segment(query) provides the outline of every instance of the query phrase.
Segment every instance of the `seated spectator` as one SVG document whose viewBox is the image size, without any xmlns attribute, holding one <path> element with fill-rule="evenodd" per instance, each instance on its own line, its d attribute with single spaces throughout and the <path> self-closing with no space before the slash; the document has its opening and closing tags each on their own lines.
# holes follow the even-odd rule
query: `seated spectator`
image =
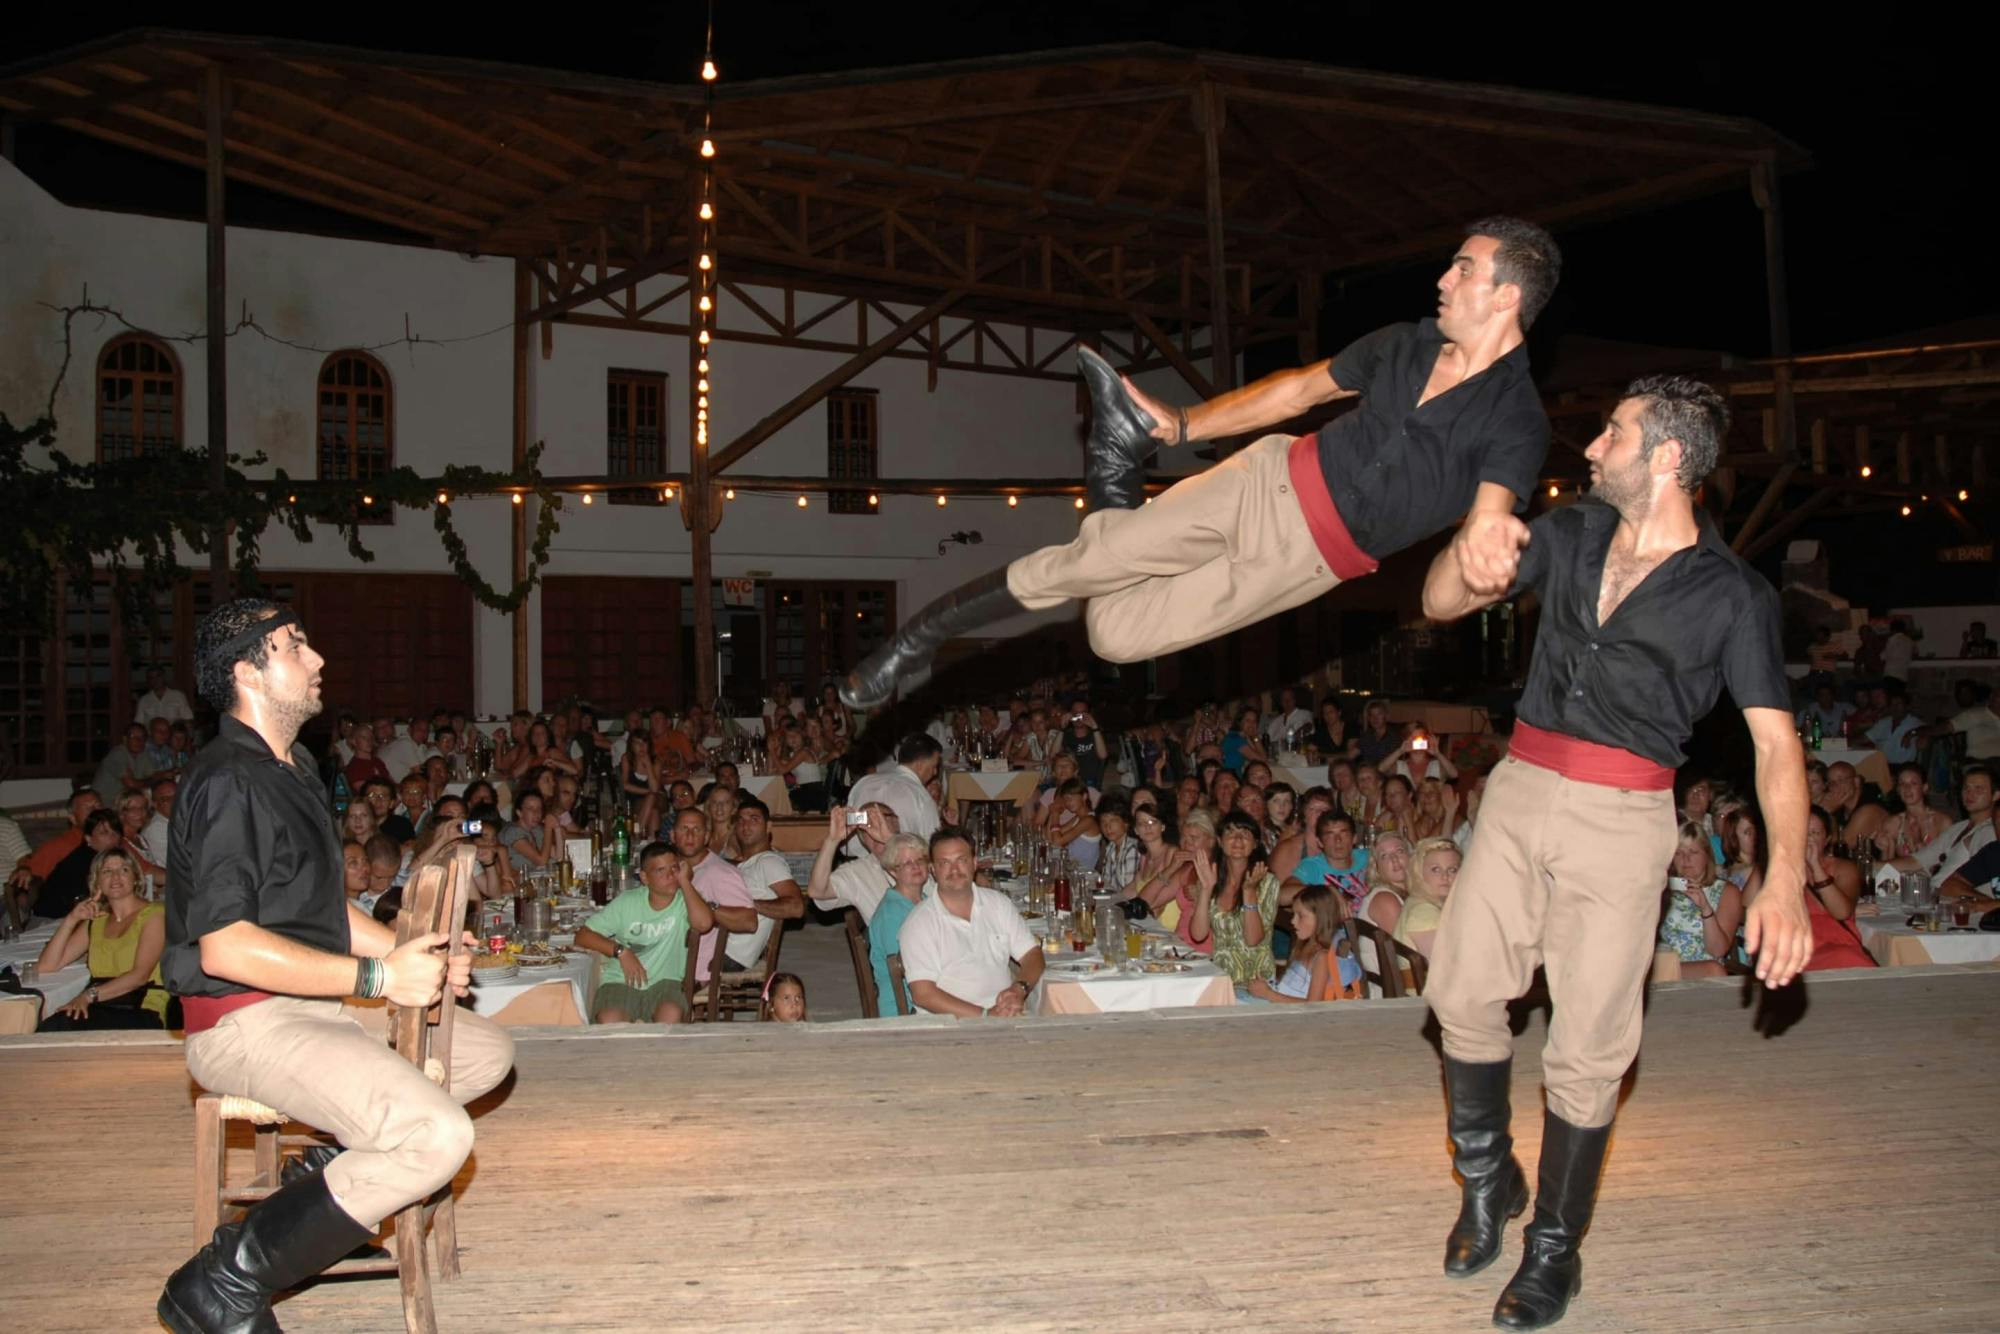
<svg viewBox="0 0 2000 1334">
<path fill-rule="evenodd" d="M 1300 832 L 1297 811 L 1298 800 L 1296 790 L 1288 783 L 1274 781 L 1263 788 L 1265 806 L 1264 833 L 1266 844 L 1274 850 L 1284 840 Z"/>
<path fill-rule="evenodd" d="M 188 722 L 175 722 L 170 729 L 170 746 L 173 759 L 173 767 L 177 772 L 185 769 L 195 758 L 195 750 L 192 728 Z"/>
<path fill-rule="evenodd" d="M 1923 739 L 1940 738 L 1962 734 L 1965 738 L 1965 754 L 1968 761 L 1991 765 L 2000 759 L 2000 715 L 1993 710 L 1990 689 L 1970 680 L 1958 682 L 1955 692 L 1960 709 L 1949 719 L 1917 730 L 1916 736 Z"/>
<path fill-rule="evenodd" d="M 1302 751 L 1310 741 L 1315 716 L 1310 708 L 1301 704 L 1298 690 L 1288 686 L 1280 689 L 1278 701 L 1264 727 L 1267 750 L 1273 756 L 1285 751 Z"/>
<path fill-rule="evenodd" d="M 624 891 L 588 919 L 575 935 L 576 948 L 605 956 L 590 1018 L 593 1024 L 648 1022 L 676 1025 L 684 1020 L 683 996 L 688 932 L 711 933 L 717 923 L 709 905 L 695 889 L 687 862 L 667 843 L 651 842 L 640 851 L 640 885 Z"/>
<path fill-rule="evenodd" d="M 807 1021 L 807 1005 L 803 981 L 791 972 L 776 972 L 767 980 L 765 991 L 767 1018 L 770 1022 L 787 1023 L 802 1023 Z"/>
<path fill-rule="evenodd" d="M 890 878 L 879 859 L 889 839 L 899 831 L 896 814 L 885 804 L 874 803 L 862 808 L 834 807 L 829 815 L 827 832 L 810 876 L 806 894 L 819 906 L 832 911 L 851 906 L 861 913 L 864 923 L 870 923 L 890 885 Z M 858 838 L 864 854 L 835 866 L 840 846 Z M 847 824 L 850 808 L 866 816 L 865 824 Z"/>
<path fill-rule="evenodd" d="M 457 818 L 469 818 L 481 824 L 480 832 L 474 836 L 476 867 L 473 891 L 478 901 L 506 900 L 518 897 L 518 881 L 512 861 L 501 841 L 502 820 L 496 806 L 484 805 L 460 814 Z M 439 821 L 454 818 L 442 813 L 445 803 L 440 803 Z"/>
<path fill-rule="evenodd" d="M 1849 745 L 1862 745 L 1868 732 L 1887 713 L 1889 686 L 1876 685 L 1868 688 L 1856 690 L 1855 708 L 1847 718 L 1844 727 L 1844 737 Z M 1906 692 L 1899 683 L 1897 689 Z"/>
<path fill-rule="evenodd" d="M 1411 853 L 1411 868 L 1393 936 L 1397 942 L 1428 957 L 1447 901 L 1462 863 L 1462 855 L 1449 838 L 1436 837 L 1422 840 Z"/>
<path fill-rule="evenodd" d="M 1683 821 L 1667 884 L 1666 901 L 1657 936 L 1657 950 L 1674 954 L 1681 960 L 1683 977 L 1723 976 L 1726 970 L 1723 963 L 1743 918 L 1743 897 L 1737 886 L 1719 874 L 1711 853 L 1709 836 L 1699 824 Z"/>
<path fill-rule="evenodd" d="M 912 1002 L 921 1010 L 967 1018 L 1019 1016 L 1046 966 L 1042 949 L 1008 896 L 974 884 L 974 854 L 971 836 L 953 826 L 938 830 L 930 839 L 930 859 L 938 892 L 912 910 L 899 933 L 899 948 Z M 1019 964 L 1018 979 L 1009 972 L 1009 961 Z"/>
<path fill-rule="evenodd" d="M 1414 862 L 1411 842 L 1398 834 L 1385 834 L 1378 837 L 1369 852 L 1365 886 L 1360 901 L 1350 905 L 1351 915 L 1358 916 L 1392 933 L 1400 923 L 1403 906 L 1408 897 Z"/>
<path fill-rule="evenodd" d="M 1051 728 L 1049 715 L 1046 709 L 1038 707 L 1031 710 L 1024 716 L 1017 714 L 1008 740 L 1007 761 L 1015 769 L 1038 771 L 1046 775 L 1055 756 L 1063 751 L 1060 733 Z"/>
<path fill-rule="evenodd" d="M 90 815 L 100 809 L 101 803 L 96 792 L 89 788 L 78 788 L 72 792 L 68 805 L 69 825 L 59 833 L 44 841 L 25 857 L 16 862 L 7 882 L 8 910 L 18 924 L 24 922 L 42 885 L 61 863 L 83 843 L 85 823 Z M 57 917 L 67 912 L 70 905 L 66 903 Z"/>
<path fill-rule="evenodd" d="M 0 871 L 10 878 L 17 874 L 24 874 L 23 865 L 32 854 L 32 850 L 19 823 L 4 812 L 0 810 Z"/>
<path fill-rule="evenodd" d="M 2000 809 L 1996 809 L 1985 820 L 1989 832 L 1986 846 L 1957 867 L 1940 885 L 1938 894 L 1941 899 L 1968 900 L 1968 910 L 1986 913 L 2000 906 L 1994 897 L 1996 884 L 2000 884 L 2000 846 L 1996 846 L 1991 832 L 2000 821 Z"/>
<path fill-rule="evenodd" d="M 1456 825 L 1458 801 L 1457 789 L 1439 777 L 1431 776 L 1422 780 L 1417 789 L 1416 811 L 1413 820 L 1413 832 L 1418 841 L 1433 838 L 1450 838 Z"/>
<path fill-rule="evenodd" d="M 1355 792 L 1351 807 L 1343 806 L 1358 820 L 1357 828 L 1377 828 L 1385 807 L 1383 776 L 1373 765 L 1363 765 L 1353 770 Z"/>
<path fill-rule="evenodd" d="M 1825 809 L 1834 821 L 1833 829 L 1834 841 L 1851 848 L 1871 839 L 1890 817 L 1880 795 L 1873 786 L 1862 781 L 1853 765 L 1842 761 L 1828 766 Z"/>
<path fill-rule="evenodd" d="M 1039 784 L 1028 810 L 1031 827 L 1046 832 L 1057 810 L 1057 793 L 1066 783 L 1082 781 L 1075 756 L 1060 752 L 1050 762 L 1048 777 Z M 1101 795 L 1098 789 L 1085 783 L 1086 809 L 1093 809 Z"/>
<path fill-rule="evenodd" d="M 1933 809 L 1928 803 L 1929 785 L 1922 769 L 1913 763 L 1897 766 L 1895 774 L 1896 791 L 1903 810 L 1882 823 L 1872 837 L 1878 855 L 1883 858 L 1914 857 L 1947 829 L 1953 821 L 1944 812 Z"/>
<path fill-rule="evenodd" d="M 377 897 L 371 892 L 370 871 L 365 845 L 349 840 L 342 843 L 343 890 L 351 904 L 364 913 L 372 916 Z"/>
<path fill-rule="evenodd" d="M 1128 887 L 1137 878 L 1143 857 L 1142 843 L 1133 833 L 1130 807 L 1120 797 L 1113 796 L 1103 799 L 1095 813 L 1100 837 L 1096 866 L 1105 893 L 1124 899 Z"/>
<path fill-rule="evenodd" d="M 1063 781 L 1052 793 L 1053 801 L 1045 828 L 1048 844 L 1067 852 L 1073 864 L 1083 870 L 1093 870 L 1097 864 L 1101 840 L 1101 828 L 1091 809 L 1091 791 L 1080 777 L 1072 777 Z"/>
<path fill-rule="evenodd" d="M 1454 843 L 1463 853 L 1469 848 L 1487 781 L 1487 775 L 1481 774 L 1472 780 L 1465 794 L 1462 811 L 1451 836 Z"/>
<path fill-rule="evenodd" d="M 1981 765 L 1971 765 L 1964 770 L 1960 795 L 1966 818 L 1952 824 L 1913 856 L 1896 858 L 1883 869 L 1897 872 L 1925 870 L 1935 883 L 1942 883 L 1993 840 L 1994 779 L 1991 770 Z"/>
<path fill-rule="evenodd" d="M 1872 693 L 1883 696 L 1884 706 L 1880 715 L 1868 728 L 1865 734 L 1865 742 L 1882 751 L 1884 758 L 1892 765 L 1914 762 L 1917 758 L 1916 735 L 1922 726 L 1921 719 L 1910 711 L 1907 689 L 1898 687 L 1894 689 L 1878 689 Z"/>
<path fill-rule="evenodd" d="M 697 806 L 678 813 L 670 838 L 682 861 L 686 862 L 698 897 L 707 902 L 716 924 L 730 931 L 731 935 L 755 933 L 759 921 L 748 888 L 736 867 L 710 849 L 713 841 L 707 813 Z M 696 983 L 707 984 L 714 962 L 718 939 L 713 930 L 703 931 L 696 962 Z"/>
<path fill-rule="evenodd" d="M 1277 922 L 1279 883 L 1269 872 L 1267 851 L 1262 846 L 1258 822 L 1239 811 L 1225 815 L 1218 826 L 1219 858 L 1195 858 L 1195 888 L 1192 911 L 1179 934 L 1190 944 L 1210 955 L 1239 988 L 1247 987 L 1252 978 L 1270 979 L 1275 969 L 1270 938 Z"/>
<path fill-rule="evenodd" d="M 148 857 L 143 834 L 153 814 L 150 799 L 144 792 L 126 792 L 115 805 L 119 818 L 121 839 L 125 849 L 133 855 L 141 880 L 140 897 L 150 901 L 165 885 L 165 862 Z"/>
<path fill-rule="evenodd" d="M 1177 832 L 1162 817 L 1157 807 L 1141 807 L 1133 815 L 1133 833 L 1140 850 L 1137 871 L 1125 885 L 1126 897 L 1144 902 L 1149 912 L 1158 917 L 1169 904 L 1176 902 L 1183 887 L 1176 882 L 1192 879 L 1192 862 L 1179 848 Z"/>
<path fill-rule="evenodd" d="M 756 918 L 755 930 L 745 934 L 732 934 L 725 951 L 731 964 L 738 970 L 760 970 L 772 930 L 784 930 L 783 922 L 803 918 L 806 904 L 789 862 L 772 848 L 769 807 L 755 797 L 745 797 L 735 812 L 735 844 L 740 853 L 737 868 L 750 895 Z"/>
<path fill-rule="evenodd" d="M 1273 772 L 1270 764 L 1261 760 L 1251 760 L 1245 764 L 1240 776 L 1243 787 L 1254 787 L 1260 794 L 1273 782 Z"/>
<path fill-rule="evenodd" d="M 428 744 L 428 720 L 417 718 L 408 720 L 401 724 L 402 731 L 397 730 L 398 724 L 391 719 L 391 736 L 378 747 L 377 755 L 387 770 L 391 782 L 398 784 L 413 771 L 418 771 L 434 751 Z"/>
<path fill-rule="evenodd" d="M 1737 808 L 1724 832 L 1725 863 L 1722 869 L 1723 876 L 1739 893 L 1739 908 L 1761 885 L 1763 873 L 1763 836 L 1760 814 L 1753 803 Z"/>
<path fill-rule="evenodd" d="M 1385 759 L 1395 754 L 1405 739 L 1405 734 L 1400 730 L 1392 728 L 1389 719 L 1390 707 L 1385 699 L 1373 699 L 1363 708 L 1361 728 L 1354 738 L 1353 756 L 1357 762 L 1357 773 L 1375 769 Z"/>
<path fill-rule="evenodd" d="M 1416 818 L 1413 783 L 1399 774 L 1390 774 L 1382 778 L 1382 806 L 1373 823 L 1373 827 L 1377 834 L 1394 833 L 1413 840 Z"/>
<path fill-rule="evenodd" d="M 549 864 L 556 848 L 563 846 L 563 836 L 552 815 L 545 811 L 544 800 L 538 791 L 531 789 L 517 796 L 512 820 L 501 833 L 501 841 L 510 853 L 514 870 L 519 875 L 538 871 Z"/>
<path fill-rule="evenodd" d="M 421 774 L 411 774 L 403 779 L 398 791 L 399 801 L 380 821 L 379 830 L 401 846 L 407 847 L 416 841 L 416 825 L 430 806 L 428 785 Z M 381 790 L 380 782 L 370 782 L 371 805 L 375 805 L 371 795 Z"/>
<path fill-rule="evenodd" d="M 147 859 L 160 866 L 166 866 L 171 815 L 177 792 L 177 780 L 169 777 L 155 779 L 150 790 L 151 812 L 141 834 L 141 839 Z M 0 864 L 4 864 L 4 856 L 0 854 Z"/>
<path fill-rule="evenodd" d="M 90 896 L 92 871 L 99 854 L 123 846 L 119 819 L 113 811 L 99 807 L 90 811 L 83 824 L 80 842 L 61 860 L 41 883 L 33 904 L 33 916 L 50 919 L 64 919 L 78 903 Z"/>
<path fill-rule="evenodd" d="M 1236 796 L 1242 785 L 1238 775 L 1225 768 L 1219 768 L 1215 773 L 1209 792 L 1210 798 L 1208 808 L 1219 820 L 1221 816 L 1235 809 Z"/>
<path fill-rule="evenodd" d="M 165 718 L 156 717 L 147 724 L 147 738 L 146 755 L 149 772 L 145 789 L 150 791 L 152 784 L 162 777 L 178 777 L 181 761 L 173 742 L 173 724 Z"/>
<path fill-rule="evenodd" d="M 1155 916 L 1162 926 L 1180 936 L 1183 941 L 1190 943 L 1187 933 L 1191 923 L 1197 884 L 1197 863 L 1206 860 L 1213 866 L 1218 861 L 1217 826 L 1214 816 L 1204 808 L 1198 808 L 1187 815 L 1177 829 L 1178 849 L 1186 867 L 1167 878 L 1165 889 L 1171 890 L 1172 898 L 1163 895 L 1157 903 L 1148 895 Z M 1195 949 L 1207 954 L 1212 942 L 1205 940 Z"/>
<path fill-rule="evenodd" d="M 1824 625 L 1814 627 L 1812 634 L 1812 642 L 1808 649 L 1808 660 L 1809 670 L 1813 677 L 1831 680 L 1840 658 L 1839 647 L 1832 642 L 1831 629 Z"/>
<path fill-rule="evenodd" d="M 928 847 L 922 839 L 910 834 L 893 834 L 884 845 L 877 859 L 890 878 L 890 885 L 869 922 L 869 957 L 879 1000 L 878 1008 L 883 1017 L 915 1013 L 908 996 L 895 991 L 887 960 L 900 949 L 901 928 L 922 901 L 930 884 Z"/>
<path fill-rule="evenodd" d="M 156 1029 L 164 1027 L 169 997 L 161 985 L 157 966 L 165 944 L 164 906 L 138 897 L 139 869 L 131 853 L 116 845 L 96 851 L 88 864 L 85 896 L 67 911 L 38 958 L 38 967 L 49 974 L 88 954 L 91 982 L 79 996 L 42 1021 L 40 1032 L 124 1029 Z"/>
<path fill-rule="evenodd" d="M 126 728 L 121 742 L 108 752 L 96 770 L 93 786 L 105 806 L 113 808 L 126 791 L 145 792 L 145 781 L 155 768 L 147 754 L 147 733 L 144 726 L 134 722 Z"/>
<path fill-rule="evenodd" d="M 640 731 L 631 731 L 622 739 L 627 743 L 619 761 L 618 782 L 627 812 L 632 815 L 637 826 L 642 829 L 653 829 L 656 824 L 661 793 L 661 778 L 652 756 L 650 735 Z"/>
<path fill-rule="evenodd" d="M 1859 894 L 1859 871 L 1852 861 L 1832 855 L 1830 850 L 1835 818 L 1817 806 L 1808 810 L 1804 856 L 1805 898 L 1813 933 L 1813 955 L 1807 971 L 1875 966 L 1850 923 Z"/>
<path fill-rule="evenodd" d="M 558 739 L 553 723 L 538 720 L 530 725 L 527 736 L 527 745 L 533 766 L 573 775 L 580 773 L 580 765 L 568 754 L 566 742 Z"/>
<path fill-rule="evenodd" d="M 1222 763 L 1227 770 L 1240 776 L 1249 760 L 1269 761 L 1270 756 L 1259 728 L 1259 717 L 1257 708 L 1246 706 L 1238 710 L 1234 727 L 1222 738 Z"/>
<path fill-rule="evenodd" d="M 1714 790 L 1711 780 L 1689 768 L 1685 768 L 1676 774 L 1676 805 L 1679 823 L 1694 823 L 1700 825 L 1706 834 L 1715 832 L 1712 809 Z"/>
<path fill-rule="evenodd" d="M 725 859 L 735 861 L 738 853 L 734 836 L 735 817 L 739 800 L 736 791 L 711 781 L 697 792 L 696 805 L 706 813 L 711 831 L 710 850 Z"/>
<path fill-rule="evenodd" d="M 1236 790 L 1232 810 L 1248 815 L 1258 824 L 1261 842 L 1263 839 L 1267 812 L 1263 788 L 1251 782 L 1245 782 Z"/>
<path fill-rule="evenodd" d="M 2000 654 L 2000 646 L 1988 633 L 1984 620 L 1974 620 L 1962 634 L 1959 657 L 1970 659 L 1990 659 Z"/>
<path fill-rule="evenodd" d="M 1352 761 L 1359 755 L 1359 741 L 1350 735 L 1346 719 L 1337 700 L 1329 698 L 1322 701 L 1319 707 L 1319 716 L 1311 737 L 1310 744 L 1322 762 L 1333 763 L 1343 760 Z"/>
<path fill-rule="evenodd" d="M 579 831 L 575 812 L 580 793 L 580 781 L 577 775 L 558 773 L 555 777 L 556 794 L 553 803 L 547 808 L 554 814 L 558 827 L 567 835 Z"/>
<path fill-rule="evenodd" d="M 1852 706 L 1838 700 L 1834 686 L 1828 682 L 1821 682 L 1815 687 L 1813 700 L 1796 716 L 1800 727 L 1809 730 L 1814 722 L 1818 722 L 1823 737 L 1842 737 L 1845 721 L 1853 711 Z"/>
<path fill-rule="evenodd" d="M 1206 797 L 1201 778 L 1197 775 L 1188 775 L 1177 783 L 1174 790 L 1174 817 L 1171 823 L 1177 827 L 1191 811 L 1201 808 Z"/>
<path fill-rule="evenodd" d="M 364 843 L 379 832 L 379 821 L 371 804 L 357 798 L 350 803 L 340 822 L 340 831 L 343 837 Z"/>
<path fill-rule="evenodd" d="M 1291 1004 L 1362 998 L 1365 986 L 1361 965 L 1343 929 L 1346 920 L 1339 895 L 1324 885 L 1305 886 L 1292 901 L 1289 912 L 1294 943 L 1285 974 L 1275 987 L 1263 978 L 1252 978 L 1246 989 L 1249 996 L 1269 1002 Z"/>
<path fill-rule="evenodd" d="M 1329 788 L 1313 787 L 1303 795 L 1290 832 L 1272 844 L 1272 872 L 1280 877 L 1281 885 L 1293 877 L 1299 863 L 1307 857 L 1318 855 L 1321 851 L 1317 828 L 1320 817 L 1335 806 L 1333 796 Z M 1271 797 L 1267 791 L 1267 825 Z"/>
<path fill-rule="evenodd" d="M 376 753 L 378 742 L 375 731 L 367 725 L 356 725 L 347 738 L 354 754 L 342 770 L 350 792 L 357 794 L 371 778 L 393 783 L 393 779 L 387 767 Z"/>
<path fill-rule="evenodd" d="M 191 722 L 194 716 L 184 693 L 170 686 L 164 671 L 157 667 L 149 667 L 146 674 L 147 690 L 135 702 L 134 721 L 148 726 L 156 717 L 170 722 Z"/>
<path fill-rule="evenodd" d="M 1356 912 L 1367 897 L 1367 872 L 1371 853 L 1357 848 L 1354 818 L 1343 811 L 1328 809 L 1319 814 L 1317 824 L 1319 852 L 1301 859 L 1291 874 L 1281 884 L 1281 903 L 1290 903 L 1303 888 L 1322 884 L 1338 892 L 1343 900 L 1343 920 Z"/>
</svg>

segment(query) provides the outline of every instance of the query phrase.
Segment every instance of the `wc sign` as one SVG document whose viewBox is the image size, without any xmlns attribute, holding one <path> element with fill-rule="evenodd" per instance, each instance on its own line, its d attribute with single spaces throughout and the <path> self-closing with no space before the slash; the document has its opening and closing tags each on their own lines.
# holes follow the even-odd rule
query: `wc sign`
<svg viewBox="0 0 2000 1334">
<path fill-rule="evenodd" d="M 723 605 L 733 607 L 754 607 L 756 603 L 756 580 L 748 578 L 724 578 L 721 580 Z"/>
</svg>

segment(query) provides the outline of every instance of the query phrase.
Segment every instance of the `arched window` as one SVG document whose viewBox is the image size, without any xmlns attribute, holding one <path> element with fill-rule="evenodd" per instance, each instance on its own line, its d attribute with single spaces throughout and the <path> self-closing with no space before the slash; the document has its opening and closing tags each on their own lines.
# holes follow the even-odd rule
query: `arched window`
<svg viewBox="0 0 2000 1334">
<path fill-rule="evenodd" d="M 325 360 L 319 379 L 316 421 L 318 474 L 321 479 L 363 481 L 385 474 L 394 466 L 391 388 L 387 372 L 380 362 L 363 351 L 333 353 Z M 394 506 L 378 501 L 371 506 L 356 504 L 362 522 L 391 522 Z"/>
<path fill-rule="evenodd" d="M 143 453 L 180 447 L 181 440 L 181 375 L 176 359 L 163 343 L 145 334 L 129 334 L 115 339 L 105 347 L 99 363 L 97 405 L 97 455 L 100 462 L 128 459 Z"/>
</svg>

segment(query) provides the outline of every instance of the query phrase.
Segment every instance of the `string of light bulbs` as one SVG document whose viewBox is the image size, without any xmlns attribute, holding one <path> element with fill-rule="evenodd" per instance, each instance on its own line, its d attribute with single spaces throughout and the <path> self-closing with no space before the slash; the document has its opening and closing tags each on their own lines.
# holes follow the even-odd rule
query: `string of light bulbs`
<svg viewBox="0 0 2000 1334">
<path fill-rule="evenodd" d="M 714 58 L 714 2 L 710 0 L 706 7 L 704 54 L 700 72 L 703 89 L 702 134 L 698 152 L 697 204 L 692 233 L 695 237 L 696 262 L 689 281 L 690 305 L 689 327 L 697 340 L 695 432 L 697 446 L 707 446 L 710 415 L 712 334 L 717 313 L 716 222 L 716 147 L 712 136 L 716 85 L 720 74 Z M 663 492 L 663 499 L 672 499 L 670 489 Z"/>
</svg>

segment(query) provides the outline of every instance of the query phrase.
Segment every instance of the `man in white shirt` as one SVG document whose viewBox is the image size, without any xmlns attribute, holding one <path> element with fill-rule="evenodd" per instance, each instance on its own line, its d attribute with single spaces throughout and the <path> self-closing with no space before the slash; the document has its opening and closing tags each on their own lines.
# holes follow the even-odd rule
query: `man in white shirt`
<svg viewBox="0 0 2000 1334">
<path fill-rule="evenodd" d="M 1280 690 L 1278 704 L 1265 724 L 1265 734 L 1272 753 L 1285 749 L 1288 737 L 1302 729 L 1311 729 L 1315 720 L 1310 710 L 1300 706 L 1296 690 L 1289 686 Z"/>
<path fill-rule="evenodd" d="M 1914 639 L 1909 632 L 1908 621 L 1899 617 L 1892 620 L 1892 627 L 1883 649 L 1884 674 L 1888 678 L 1907 684 L 1915 649 Z"/>
<path fill-rule="evenodd" d="M 1878 869 L 1878 884 L 1883 874 L 1919 870 L 1928 871 L 1934 885 L 1940 884 L 1994 839 L 1994 827 L 1990 817 L 1994 799 L 1994 777 L 1992 771 L 1981 764 L 1966 767 L 1962 778 L 1961 799 L 1968 817 L 1951 825 L 1913 856 L 1897 858 Z"/>
<path fill-rule="evenodd" d="M 397 730 L 390 741 L 378 747 L 377 755 L 389 772 L 391 780 L 398 783 L 413 770 L 418 770 L 434 751 L 428 744 L 428 722 L 421 717 L 407 721 L 406 730 Z"/>
<path fill-rule="evenodd" d="M 876 801 L 888 806 L 898 816 L 900 830 L 928 840 L 941 824 L 937 806 L 926 788 L 942 765 L 942 747 L 928 734 L 917 732 L 906 735 L 898 745 L 894 760 L 856 782 L 848 794 L 848 806 L 857 808 Z M 851 842 L 849 851 L 859 851 Z"/>
<path fill-rule="evenodd" d="M 889 838 L 898 831 L 899 819 L 887 805 L 877 802 L 865 806 L 866 823 L 854 826 L 846 824 L 849 809 L 862 809 L 836 805 L 830 813 L 828 830 L 811 873 L 808 892 L 816 905 L 831 912 L 850 906 L 858 909 L 865 923 L 871 921 L 884 896 L 893 883 L 891 874 L 878 860 Z M 835 868 L 833 863 L 840 846 L 852 836 L 860 840 L 861 854 Z"/>
<path fill-rule="evenodd" d="M 153 814 L 141 832 L 141 841 L 148 859 L 162 866 L 166 865 L 170 819 L 177 790 L 177 780 L 170 777 L 158 779 L 152 785 L 150 791 Z"/>
<path fill-rule="evenodd" d="M 1887 705 L 1881 717 L 1866 731 L 1867 740 L 1880 750 L 1890 766 L 1917 761 L 1917 750 L 1913 735 L 1922 725 L 1921 719 L 1909 710 L 1907 687 L 1900 687 L 1887 690 Z"/>
<path fill-rule="evenodd" d="M 193 714 L 188 701 L 183 693 L 166 685 L 164 673 L 158 668 L 149 668 L 147 674 L 148 691 L 140 696 L 135 706 L 134 721 L 147 725 L 155 718 L 163 718 L 170 722 L 193 722 Z"/>
<path fill-rule="evenodd" d="M 736 841 L 742 856 L 736 866 L 750 895 L 758 920 L 754 932 L 731 935 L 724 953 L 737 969 L 752 970 L 760 968 L 773 929 L 783 930 L 782 922 L 803 917 L 806 903 L 787 860 L 771 848 L 768 807 L 755 797 L 744 797 L 735 818 Z"/>
<path fill-rule="evenodd" d="M 1834 685 L 1823 682 L 1816 687 L 1814 701 L 1799 712 L 1796 719 L 1802 728 L 1808 727 L 1816 718 L 1820 724 L 1822 733 L 1826 737 L 1840 737 L 1845 719 L 1854 711 L 1852 706 L 1837 699 Z"/>
<path fill-rule="evenodd" d="M 921 1010 L 967 1018 L 1023 1014 L 1027 997 L 1041 978 L 1046 964 L 1041 948 L 1009 896 L 974 884 L 974 853 L 970 836 L 954 826 L 939 830 L 930 840 L 932 870 L 938 891 L 913 909 L 900 931 L 899 948 L 912 1002 Z M 1009 969 L 1010 960 L 1020 965 L 1018 980 Z"/>
</svg>

